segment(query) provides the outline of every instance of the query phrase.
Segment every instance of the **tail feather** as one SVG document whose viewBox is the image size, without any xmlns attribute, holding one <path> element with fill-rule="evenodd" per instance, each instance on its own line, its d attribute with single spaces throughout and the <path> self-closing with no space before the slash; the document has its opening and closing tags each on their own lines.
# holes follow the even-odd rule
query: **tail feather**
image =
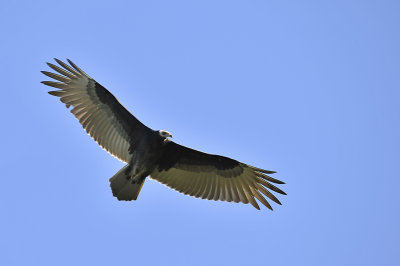
<svg viewBox="0 0 400 266">
<path fill-rule="evenodd" d="M 129 165 L 127 165 L 121 169 L 109 180 L 113 195 L 119 199 L 117 200 L 121 200 L 128 201 L 135 200 L 137 199 L 145 180 L 145 178 L 140 179 L 135 182 L 131 180 L 129 168 Z"/>
</svg>

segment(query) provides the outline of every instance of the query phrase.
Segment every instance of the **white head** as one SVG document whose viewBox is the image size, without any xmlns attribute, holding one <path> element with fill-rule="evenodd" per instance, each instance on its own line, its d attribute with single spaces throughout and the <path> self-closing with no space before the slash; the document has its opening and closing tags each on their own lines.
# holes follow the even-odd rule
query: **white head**
<svg viewBox="0 0 400 266">
<path fill-rule="evenodd" d="M 168 131 L 164 130 L 160 130 L 158 131 L 160 136 L 166 140 L 170 137 L 171 139 L 172 137 L 172 136 Z"/>
</svg>

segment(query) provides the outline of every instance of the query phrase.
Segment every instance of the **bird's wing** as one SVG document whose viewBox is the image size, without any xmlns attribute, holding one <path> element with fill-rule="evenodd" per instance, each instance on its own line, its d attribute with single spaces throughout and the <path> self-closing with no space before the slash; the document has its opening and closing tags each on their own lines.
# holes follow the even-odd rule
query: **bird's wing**
<svg viewBox="0 0 400 266">
<path fill-rule="evenodd" d="M 140 138 L 151 130 L 143 124 L 124 108 L 112 94 L 83 71 L 67 58 L 69 65 L 57 59 L 55 59 L 60 66 L 47 63 L 56 73 L 42 71 L 43 74 L 58 81 L 42 81 L 43 84 L 60 89 L 55 91 L 50 91 L 49 94 L 60 97 L 60 99 L 68 108 L 72 106 L 71 112 L 79 121 L 88 134 L 102 147 L 111 154 L 123 161 L 128 162 L 134 148 Z"/>
<path fill-rule="evenodd" d="M 229 158 L 217 155 L 208 154 L 182 146 L 173 142 L 167 142 L 164 152 L 157 166 L 150 176 L 154 179 L 182 193 L 203 199 L 241 202 L 246 204 L 251 203 L 255 208 L 260 209 L 255 199 L 256 198 L 267 207 L 272 210 L 271 206 L 263 196 L 264 195 L 276 203 L 281 204 L 280 202 L 269 190 L 284 194 L 284 192 L 269 182 L 284 184 L 284 183 L 267 175 L 275 172 L 253 167 Z"/>
</svg>

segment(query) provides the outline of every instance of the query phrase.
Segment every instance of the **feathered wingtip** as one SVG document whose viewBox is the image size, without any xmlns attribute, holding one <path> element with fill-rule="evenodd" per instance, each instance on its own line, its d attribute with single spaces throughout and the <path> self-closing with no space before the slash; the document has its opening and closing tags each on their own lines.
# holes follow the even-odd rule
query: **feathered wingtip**
<svg viewBox="0 0 400 266">
<path fill-rule="evenodd" d="M 273 210 L 271 206 L 268 202 L 260 193 L 260 192 L 271 200 L 280 205 L 282 204 L 271 192 L 266 189 L 268 189 L 283 195 L 287 195 L 286 193 L 277 187 L 271 184 L 270 182 L 277 184 L 285 184 L 284 182 L 274 178 L 266 174 L 272 174 L 277 172 L 249 166 L 254 172 L 256 181 L 255 188 L 252 189 L 253 195 L 268 208 L 271 210 Z M 250 201 L 255 208 L 260 209 L 255 205 Z"/>
<path fill-rule="evenodd" d="M 59 66 L 55 65 L 51 63 L 47 62 L 47 65 L 57 73 L 45 71 L 40 71 L 45 75 L 57 81 L 42 81 L 43 84 L 52 87 L 59 89 L 61 89 L 57 91 L 49 91 L 48 94 L 59 97 L 65 96 L 65 91 L 73 80 L 77 80 L 78 78 L 83 76 L 91 79 L 91 77 L 82 70 L 75 64 L 70 60 L 66 59 L 70 65 L 67 64 L 56 58 L 53 59 L 58 63 Z M 71 104 L 66 104 L 66 107 L 69 108 Z"/>
<path fill-rule="evenodd" d="M 284 184 L 286 183 L 282 181 L 271 177 L 272 176 L 270 176 L 266 174 L 273 174 L 277 172 L 275 171 L 266 170 L 252 166 L 249 165 L 249 167 L 255 171 L 256 171 L 256 175 L 276 184 Z"/>
<path fill-rule="evenodd" d="M 48 62 L 46 64 L 55 71 L 58 73 L 53 73 L 45 71 L 40 71 L 47 76 L 57 80 L 63 82 L 67 83 L 71 81 L 71 79 L 74 79 L 80 76 L 84 76 L 88 78 L 92 78 L 87 74 L 74 63 L 69 59 L 66 59 L 70 65 L 67 64 L 60 60 L 56 58 L 53 59 L 60 65 L 58 66 Z"/>
</svg>

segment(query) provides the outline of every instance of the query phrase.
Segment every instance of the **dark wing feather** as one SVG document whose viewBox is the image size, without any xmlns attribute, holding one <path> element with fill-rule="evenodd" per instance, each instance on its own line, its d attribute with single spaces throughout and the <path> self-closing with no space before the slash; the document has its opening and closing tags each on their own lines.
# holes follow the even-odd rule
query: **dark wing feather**
<svg viewBox="0 0 400 266">
<path fill-rule="evenodd" d="M 222 156 L 209 154 L 194 150 L 180 145 L 173 142 L 168 142 L 165 147 L 164 152 L 155 169 L 151 174 L 152 178 L 182 193 L 203 199 L 241 202 L 246 204 L 251 203 L 255 208 L 260 209 L 255 198 L 272 210 L 271 206 L 263 196 L 264 195 L 276 203 L 281 204 L 280 201 L 266 188 L 282 194 L 286 193 L 270 183 L 284 184 L 284 183 L 267 175 L 275 172 L 250 166 L 232 159 Z"/>
<path fill-rule="evenodd" d="M 128 162 L 131 156 L 132 151 L 140 138 L 145 134 L 152 131 L 143 124 L 125 109 L 111 93 L 69 60 L 69 65 L 57 59 L 54 60 L 62 67 L 47 63 L 56 73 L 42 71 L 43 74 L 58 81 L 42 81 L 43 84 L 60 89 L 56 91 L 50 91 L 49 94 L 59 97 L 62 102 L 68 107 L 73 106 L 71 111 L 81 124 L 86 131 L 100 146 L 119 159 L 123 161 Z"/>
</svg>

